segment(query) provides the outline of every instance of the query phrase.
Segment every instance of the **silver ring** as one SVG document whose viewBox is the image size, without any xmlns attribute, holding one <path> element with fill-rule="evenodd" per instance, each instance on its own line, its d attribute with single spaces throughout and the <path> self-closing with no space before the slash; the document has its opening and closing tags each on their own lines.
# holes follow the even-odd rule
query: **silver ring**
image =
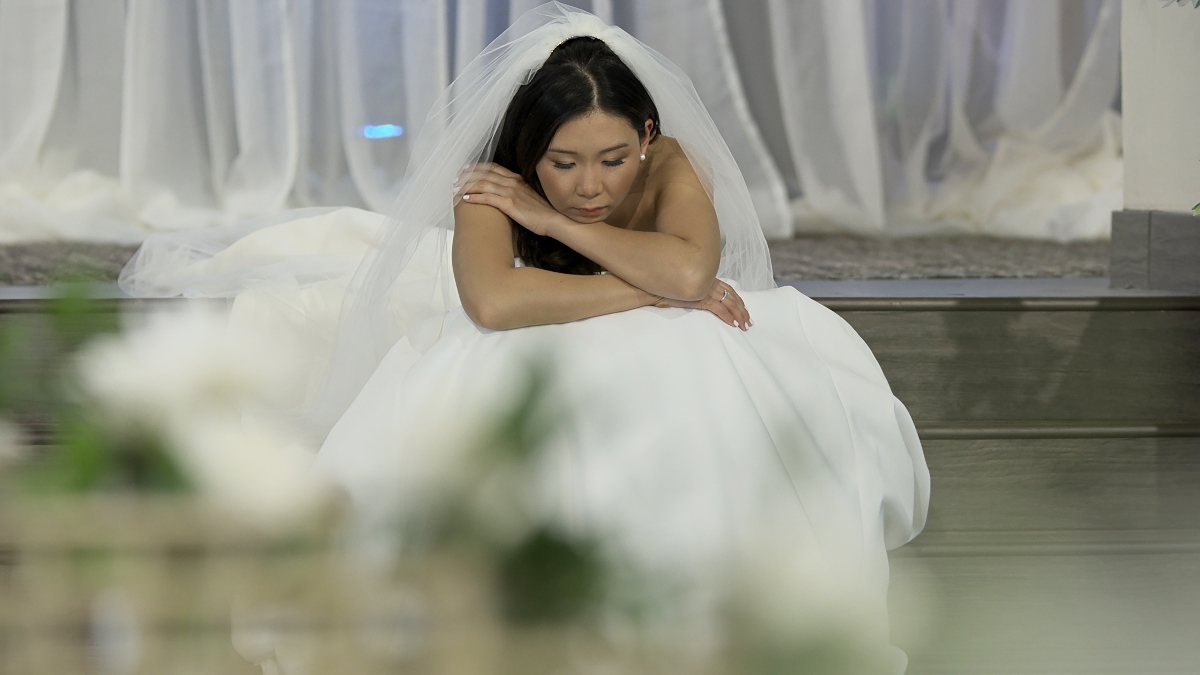
<svg viewBox="0 0 1200 675">
<path fill-rule="evenodd" d="M 722 297 L 719 301 L 724 302 L 728 295 L 729 294 L 727 289 L 725 289 Z"/>
</svg>

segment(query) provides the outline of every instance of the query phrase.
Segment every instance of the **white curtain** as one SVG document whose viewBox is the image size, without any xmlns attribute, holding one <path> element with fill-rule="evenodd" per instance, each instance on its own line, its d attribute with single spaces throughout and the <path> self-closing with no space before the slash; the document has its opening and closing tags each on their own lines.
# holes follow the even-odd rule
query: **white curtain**
<svg viewBox="0 0 1200 675">
<path fill-rule="evenodd" d="M 428 121 L 426 111 L 456 73 L 515 17 L 539 0 L 0 0 L 0 242 L 57 239 L 135 242 L 151 231 L 208 227 L 292 207 L 345 204 L 386 212 L 401 184 L 411 142 Z M 800 227 L 878 234 L 949 231 L 1068 239 L 1107 236 L 1107 212 L 1120 206 L 1120 126 L 1114 106 L 1118 87 L 1119 5 L 1115 0 L 579 0 L 571 3 L 622 26 L 688 71 L 748 180 L 767 237 L 787 237 Z"/>
<path fill-rule="evenodd" d="M 964 231 L 994 235 L 1068 239 L 1107 237 L 1109 212 L 1121 208 L 1121 152 L 1119 114 L 1113 110 L 1119 87 L 1119 2 L 1112 0 L 768 0 L 776 79 L 789 151 L 803 196 L 797 203 L 801 227 L 834 227 L 865 233 Z"/>
</svg>

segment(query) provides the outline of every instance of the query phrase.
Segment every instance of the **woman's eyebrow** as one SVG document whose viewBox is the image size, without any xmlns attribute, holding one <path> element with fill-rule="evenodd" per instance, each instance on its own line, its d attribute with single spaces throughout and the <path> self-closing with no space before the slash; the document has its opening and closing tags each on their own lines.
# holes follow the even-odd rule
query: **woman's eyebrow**
<svg viewBox="0 0 1200 675">
<path fill-rule="evenodd" d="M 629 143 L 622 143 L 611 147 L 601 150 L 599 154 L 603 154 L 609 152 L 628 147 Z M 552 152 L 560 154 L 577 155 L 580 153 L 573 151 L 563 149 L 553 148 L 548 148 L 547 152 Z"/>
</svg>

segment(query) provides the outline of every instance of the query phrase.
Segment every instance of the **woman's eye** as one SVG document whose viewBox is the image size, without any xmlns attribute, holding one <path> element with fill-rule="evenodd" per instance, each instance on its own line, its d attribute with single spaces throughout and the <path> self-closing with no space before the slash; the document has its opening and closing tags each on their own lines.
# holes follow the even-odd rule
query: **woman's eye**
<svg viewBox="0 0 1200 675">
<path fill-rule="evenodd" d="M 611 160 L 602 162 L 604 165 L 610 167 L 614 167 L 622 165 L 626 162 L 623 158 L 618 160 Z"/>
<path fill-rule="evenodd" d="M 572 163 L 568 163 L 554 162 L 553 165 L 556 169 L 564 170 L 572 168 L 575 165 Z"/>
</svg>

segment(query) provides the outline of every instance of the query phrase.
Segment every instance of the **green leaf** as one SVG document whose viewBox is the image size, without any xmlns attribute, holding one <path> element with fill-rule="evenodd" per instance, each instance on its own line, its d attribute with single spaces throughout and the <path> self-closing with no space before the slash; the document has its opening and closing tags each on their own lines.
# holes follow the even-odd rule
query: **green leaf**
<svg viewBox="0 0 1200 675">
<path fill-rule="evenodd" d="M 1200 216 L 1200 203 L 1197 203 L 1192 209 L 1193 215 Z M 1197 7 L 1200 8 L 1200 0 L 1197 0 L 1198 4 Z"/>
<path fill-rule="evenodd" d="M 583 542 L 571 541 L 545 529 L 540 529 L 506 556 L 501 562 L 498 570 L 504 615 L 511 622 L 524 624 L 553 623 L 579 617 L 586 613 L 601 597 L 604 574 L 603 565 L 593 546 Z"/>
<path fill-rule="evenodd" d="M 78 409 L 67 409 L 59 418 L 57 443 L 16 472 L 19 483 L 27 491 L 33 493 L 71 493 L 129 489 L 153 492 L 180 492 L 189 489 L 189 483 L 174 459 L 150 433 L 118 437 Z"/>
<path fill-rule="evenodd" d="M 113 474 L 114 457 L 98 430 L 77 420 L 61 422 L 58 444 L 46 449 L 42 456 L 34 458 L 17 472 L 18 479 L 23 488 L 32 493 L 84 492 L 100 488 L 105 477 Z"/>
</svg>

